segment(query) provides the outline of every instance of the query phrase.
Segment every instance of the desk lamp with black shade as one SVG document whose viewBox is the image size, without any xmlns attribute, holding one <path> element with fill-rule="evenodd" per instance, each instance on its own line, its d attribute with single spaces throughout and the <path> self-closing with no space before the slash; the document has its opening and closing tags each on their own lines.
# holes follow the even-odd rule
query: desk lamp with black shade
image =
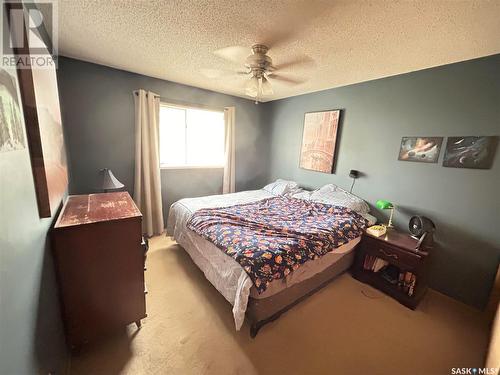
<svg viewBox="0 0 500 375">
<path fill-rule="evenodd" d="M 99 171 L 99 177 L 100 181 L 99 183 L 99 187 L 104 193 L 112 191 L 115 191 L 123 188 L 124 186 L 114 175 L 111 170 L 107 168 L 104 168 Z"/>
<path fill-rule="evenodd" d="M 359 179 L 360 173 L 358 170 L 350 170 L 349 177 L 351 177 L 353 179 L 352 184 L 350 190 L 350 192 L 351 194 L 356 180 L 358 177 Z"/>
</svg>

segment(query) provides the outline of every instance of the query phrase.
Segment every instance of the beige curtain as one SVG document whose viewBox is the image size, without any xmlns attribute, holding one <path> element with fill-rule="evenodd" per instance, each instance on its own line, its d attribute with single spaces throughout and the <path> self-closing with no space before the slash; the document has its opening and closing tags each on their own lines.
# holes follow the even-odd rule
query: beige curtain
<svg viewBox="0 0 500 375">
<path fill-rule="evenodd" d="M 225 131 L 225 161 L 224 165 L 223 186 L 223 194 L 235 192 L 235 107 L 227 107 L 224 109 Z"/>
<path fill-rule="evenodd" d="M 143 216 L 143 233 L 149 236 L 162 233 L 164 230 L 161 189 L 159 154 L 159 112 L 160 100 L 159 96 L 151 92 L 140 89 L 134 92 L 135 108 L 135 166 L 134 199 Z"/>
</svg>

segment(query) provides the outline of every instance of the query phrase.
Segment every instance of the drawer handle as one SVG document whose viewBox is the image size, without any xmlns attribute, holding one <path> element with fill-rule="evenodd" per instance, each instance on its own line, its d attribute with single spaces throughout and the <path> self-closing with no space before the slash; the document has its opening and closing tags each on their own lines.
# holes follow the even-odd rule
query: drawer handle
<svg viewBox="0 0 500 375">
<path fill-rule="evenodd" d="M 398 255 L 396 254 L 389 253 L 382 249 L 379 249 L 379 253 L 380 252 L 386 256 L 389 257 L 391 257 L 397 260 L 398 259 Z"/>
</svg>

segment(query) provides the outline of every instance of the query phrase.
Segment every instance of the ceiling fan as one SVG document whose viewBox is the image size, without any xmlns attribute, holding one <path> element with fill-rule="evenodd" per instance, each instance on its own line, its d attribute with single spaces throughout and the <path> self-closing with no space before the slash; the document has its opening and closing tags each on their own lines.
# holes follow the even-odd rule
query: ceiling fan
<svg viewBox="0 0 500 375">
<path fill-rule="evenodd" d="M 269 47 L 263 44 L 254 44 L 250 50 L 244 47 L 234 46 L 224 48 L 214 51 L 214 54 L 231 62 L 244 65 L 245 70 L 202 69 L 202 73 L 211 78 L 219 78 L 222 76 L 244 76 L 246 80 L 244 87 L 246 95 L 255 99 L 256 104 L 265 96 L 273 95 L 274 91 L 271 83 L 275 81 L 288 85 L 297 85 L 306 81 L 294 79 L 276 72 L 295 66 L 312 64 L 313 60 L 307 56 L 303 56 L 293 61 L 285 63 L 275 66 L 270 56 L 268 55 Z"/>
</svg>

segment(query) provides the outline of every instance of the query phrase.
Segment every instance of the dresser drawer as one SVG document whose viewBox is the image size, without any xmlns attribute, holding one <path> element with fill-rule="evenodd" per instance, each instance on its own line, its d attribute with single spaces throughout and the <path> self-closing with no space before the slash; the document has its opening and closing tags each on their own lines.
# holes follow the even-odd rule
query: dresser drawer
<svg viewBox="0 0 500 375">
<path fill-rule="evenodd" d="M 422 258 L 418 254 L 414 254 L 379 240 L 364 236 L 362 243 L 363 249 L 365 253 L 381 258 L 401 267 L 410 269 L 419 267 L 422 262 Z"/>
</svg>

